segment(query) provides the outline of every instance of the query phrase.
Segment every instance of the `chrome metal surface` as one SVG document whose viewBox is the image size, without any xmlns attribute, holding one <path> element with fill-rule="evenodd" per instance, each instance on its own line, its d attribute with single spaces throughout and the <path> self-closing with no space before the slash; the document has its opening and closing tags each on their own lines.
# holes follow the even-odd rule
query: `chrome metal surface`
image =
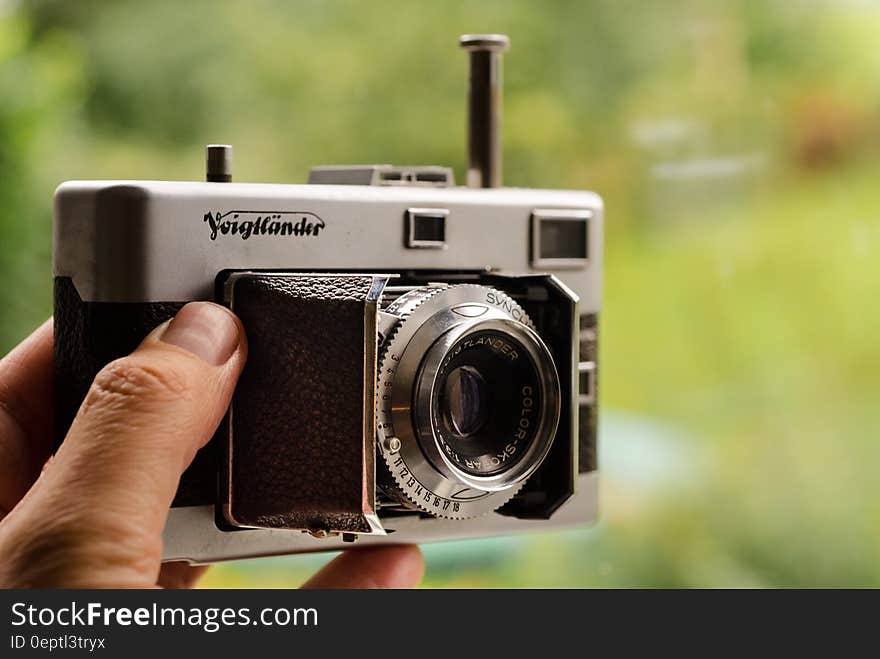
<svg viewBox="0 0 880 659">
<path fill-rule="evenodd" d="M 531 221 L 531 266 L 536 269 L 561 270 L 582 269 L 587 266 L 590 256 L 588 252 L 589 244 L 589 225 L 585 230 L 585 238 L 587 242 L 584 246 L 585 258 L 570 258 L 548 257 L 542 256 L 541 222 L 547 220 L 554 220 L 569 222 L 584 222 L 589 223 L 593 216 L 593 212 L 588 209 L 536 209 L 532 212 Z"/>
<path fill-rule="evenodd" d="M 446 221 L 449 215 L 449 210 L 444 208 L 408 208 L 405 214 L 406 227 L 405 236 L 406 246 L 410 248 L 433 249 L 446 249 L 445 234 L 445 229 Z M 418 219 L 433 218 L 440 219 L 443 223 L 443 239 L 424 239 L 418 237 L 417 226 Z"/>
<path fill-rule="evenodd" d="M 452 168 L 439 166 L 396 166 L 383 164 L 379 165 L 341 165 L 319 166 L 311 168 L 308 184 L 343 185 L 394 186 L 437 187 L 453 187 L 455 183 Z"/>
<path fill-rule="evenodd" d="M 507 275 L 544 273 L 531 267 L 527 240 L 530 215 L 535 208 L 590 208 L 595 216 L 589 223 L 589 241 L 595 248 L 585 269 L 565 271 L 565 283 L 580 295 L 583 314 L 601 311 L 602 255 L 601 199 L 593 193 L 551 190 L 446 188 L 352 185 L 276 185 L 272 184 L 140 181 L 81 181 L 61 184 L 55 196 L 54 275 L 70 277 L 83 301 L 94 302 L 159 302 L 213 299 L 216 274 L 223 269 L 280 269 L 382 272 L 388 269 L 461 271 L 489 269 Z M 326 226 L 317 236 L 286 236 L 254 235 L 245 240 L 238 235 L 218 233 L 214 239 L 206 216 L 233 213 L 235 209 L 301 212 L 320 217 Z M 410 207 L 447 208 L 451 214 L 445 249 L 408 249 L 401 239 L 404 212 Z"/>
</svg>

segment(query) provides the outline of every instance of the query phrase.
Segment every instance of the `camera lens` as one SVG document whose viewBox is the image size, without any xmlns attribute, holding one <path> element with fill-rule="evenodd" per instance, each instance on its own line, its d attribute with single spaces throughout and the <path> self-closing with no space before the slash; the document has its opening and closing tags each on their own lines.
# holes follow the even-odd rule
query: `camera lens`
<svg viewBox="0 0 880 659">
<path fill-rule="evenodd" d="M 503 292 L 487 286 L 462 285 L 424 287 L 404 294 L 387 308 L 387 313 L 402 318 L 382 344 L 383 355 L 378 370 L 377 445 L 387 471 L 385 490 L 396 502 L 438 516 L 463 520 L 496 509 L 512 498 L 528 478 L 541 466 L 555 438 L 561 411 L 561 387 L 554 360 L 524 309 Z"/>
<path fill-rule="evenodd" d="M 523 458 L 533 440 L 541 408 L 541 398 L 538 370 L 525 347 L 509 333 L 497 330 L 472 332 L 459 339 L 449 349 L 437 372 L 431 413 L 434 435 L 443 453 L 460 471 L 473 476 L 491 476 L 510 469 Z"/>
<path fill-rule="evenodd" d="M 514 320 L 496 318 L 462 323 L 442 334 L 426 352 L 415 381 L 412 410 L 415 433 L 423 453 L 438 472 L 468 487 L 485 491 L 498 491 L 512 488 L 533 473 L 545 457 L 554 436 L 559 414 L 559 383 L 552 357 L 538 335 L 527 326 Z"/>
<path fill-rule="evenodd" d="M 476 434 L 485 426 L 491 413 L 492 405 L 491 395 L 485 379 L 475 367 L 466 365 L 454 368 L 447 376 L 439 398 L 439 405 L 442 410 L 446 430 L 450 433 L 464 439 Z"/>
</svg>

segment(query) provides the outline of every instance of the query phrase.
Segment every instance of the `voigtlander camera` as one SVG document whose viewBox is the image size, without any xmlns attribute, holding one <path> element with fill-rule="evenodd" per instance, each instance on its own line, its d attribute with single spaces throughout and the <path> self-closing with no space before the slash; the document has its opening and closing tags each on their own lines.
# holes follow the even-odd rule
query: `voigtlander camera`
<svg viewBox="0 0 880 659">
<path fill-rule="evenodd" d="M 450 167 L 334 166 L 313 168 L 306 186 L 232 183 L 230 146 L 208 146 L 206 182 L 126 181 L 75 181 L 62 184 L 56 192 L 54 236 L 56 397 L 56 442 L 60 444 L 95 375 L 108 362 L 133 350 L 149 331 L 191 300 L 214 300 L 231 308 L 241 319 L 248 335 L 249 357 L 224 422 L 182 477 L 164 532 L 164 559 L 201 563 L 244 557 L 337 549 L 347 543 L 415 542 L 484 536 L 583 524 L 596 518 L 597 323 L 601 299 L 603 207 L 593 192 L 500 188 L 501 55 L 509 41 L 502 35 L 467 35 L 460 40 L 470 57 L 467 185 L 456 187 Z"/>
</svg>

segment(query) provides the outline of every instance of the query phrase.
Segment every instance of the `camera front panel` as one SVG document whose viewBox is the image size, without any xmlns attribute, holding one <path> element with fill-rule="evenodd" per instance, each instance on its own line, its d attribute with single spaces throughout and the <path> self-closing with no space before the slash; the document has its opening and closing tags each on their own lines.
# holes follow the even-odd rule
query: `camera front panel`
<svg viewBox="0 0 880 659">
<path fill-rule="evenodd" d="M 395 540 L 458 537 L 516 531 L 537 522 L 548 526 L 589 521 L 595 514 L 595 326 L 600 304 L 602 204 L 590 193 L 505 190 L 439 190 L 363 189 L 350 186 L 276 186 L 140 183 L 136 184 L 66 184 L 58 191 L 56 223 L 56 300 L 60 385 L 58 442 L 93 376 L 104 364 L 132 349 L 153 326 L 170 316 L 189 299 L 214 299 L 217 274 L 228 269 L 290 269 L 331 272 L 380 272 L 396 275 L 395 285 L 419 287 L 429 283 L 503 285 L 493 278 L 508 274 L 535 276 L 551 273 L 579 298 L 579 323 L 572 338 L 580 353 L 564 371 L 581 411 L 568 417 L 576 428 L 576 465 L 568 470 L 576 496 L 558 509 L 530 515 L 521 502 L 541 497 L 527 488 L 541 479 L 527 480 L 523 493 L 486 516 L 464 520 L 433 518 L 390 499 L 378 516 L 395 518 Z M 169 523 L 166 546 L 168 556 L 201 562 L 241 556 L 330 549 L 342 538 L 318 540 L 285 531 L 229 531 L 217 517 L 215 507 L 222 454 L 217 438 L 201 453 L 183 479 Z M 543 300 L 525 300 L 529 314 L 551 325 L 557 313 Z M 235 208 L 257 208 L 259 221 L 237 218 L 237 228 L 215 222 Z M 275 225 L 271 209 L 304 209 L 291 224 Z M 565 247 L 573 238 L 586 240 L 583 253 Z M 588 221 L 570 230 L 565 224 L 580 213 Z M 565 468 L 558 459 L 553 468 L 556 482 Z M 528 298 L 529 284 L 521 283 L 520 297 Z M 217 432 L 228 439 L 228 426 Z M 560 219 L 549 213 L 556 206 Z"/>
</svg>

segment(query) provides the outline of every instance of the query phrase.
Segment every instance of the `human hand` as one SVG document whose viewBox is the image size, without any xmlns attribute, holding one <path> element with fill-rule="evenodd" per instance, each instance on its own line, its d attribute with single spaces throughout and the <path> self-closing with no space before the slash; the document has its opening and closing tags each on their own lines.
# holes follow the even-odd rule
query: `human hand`
<svg viewBox="0 0 880 659">
<path fill-rule="evenodd" d="M 0 587 L 191 587 L 206 568 L 179 563 L 161 564 L 163 527 L 181 475 L 199 449 L 210 439 L 226 410 L 246 358 L 246 341 L 241 323 L 228 309 L 209 303 L 189 303 L 172 320 L 156 328 L 131 355 L 112 362 L 98 374 L 61 447 L 48 463 L 52 448 L 52 324 L 50 319 L 0 362 Z M 421 554 L 411 545 L 344 551 L 304 585 L 313 588 L 402 588 L 417 585 L 423 570 Z"/>
</svg>

